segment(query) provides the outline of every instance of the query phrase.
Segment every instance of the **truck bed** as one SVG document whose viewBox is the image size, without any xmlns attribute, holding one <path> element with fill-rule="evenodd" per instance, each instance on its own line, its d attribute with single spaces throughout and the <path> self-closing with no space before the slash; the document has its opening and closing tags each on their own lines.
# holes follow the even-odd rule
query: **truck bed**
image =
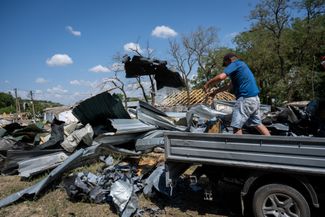
<svg viewBox="0 0 325 217">
<path fill-rule="evenodd" d="M 254 135 L 213 134 L 175 132 L 169 132 L 165 134 L 165 152 L 166 164 L 175 162 L 190 163 L 206 164 L 224 166 L 232 166 L 266 170 L 273 169 L 271 170 L 288 171 L 298 173 L 320 175 L 325 175 L 325 138 L 305 137 L 266 136 Z"/>
</svg>

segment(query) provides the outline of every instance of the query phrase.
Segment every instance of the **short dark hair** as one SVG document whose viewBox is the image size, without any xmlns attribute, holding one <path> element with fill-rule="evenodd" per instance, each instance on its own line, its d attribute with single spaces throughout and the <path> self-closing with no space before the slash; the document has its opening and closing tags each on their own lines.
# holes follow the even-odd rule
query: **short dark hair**
<svg viewBox="0 0 325 217">
<path fill-rule="evenodd" d="M 233 53 L 228 53 L 224 56 L 223 61 L 223 62 L 222 66 L 226 66 L 226 62 L 228 61 L 233 57 L 237 57 L 237 55 Z"/>
</svg>

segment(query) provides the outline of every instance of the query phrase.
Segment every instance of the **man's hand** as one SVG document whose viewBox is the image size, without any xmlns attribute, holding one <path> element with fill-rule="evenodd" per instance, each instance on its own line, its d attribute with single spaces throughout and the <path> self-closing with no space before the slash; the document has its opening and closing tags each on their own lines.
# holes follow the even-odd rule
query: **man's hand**
<svg viewBox="0 0 325 217">
<path fill-rule="evenodd" d="M 207 82 L 204 86 L 204 91 L 207 92 L 209 91 L 209 82 Z"/>
</svg>

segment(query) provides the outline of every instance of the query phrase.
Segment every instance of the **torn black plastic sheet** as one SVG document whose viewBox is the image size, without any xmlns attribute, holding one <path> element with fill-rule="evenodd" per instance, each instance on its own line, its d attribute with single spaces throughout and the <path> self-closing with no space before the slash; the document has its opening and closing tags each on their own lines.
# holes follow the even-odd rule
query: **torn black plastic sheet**
<svg viewBox="0 0 325 217">
<path fill-rule="evenodd" d="M 14 130 L 11 135 L 17 139 L 19 138 L 20 139 L 24 142 L 33 143 L 37 134 L 43 133 L 47 133 L 49 132 L 42 128 L 41 128 L 36 124 L 31 124 L 27 126 Z"/>
</svg>

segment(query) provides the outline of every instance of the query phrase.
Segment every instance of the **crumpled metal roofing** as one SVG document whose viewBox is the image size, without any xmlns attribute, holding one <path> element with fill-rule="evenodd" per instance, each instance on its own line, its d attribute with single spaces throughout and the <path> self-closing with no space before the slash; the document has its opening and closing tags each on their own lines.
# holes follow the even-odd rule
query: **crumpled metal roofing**
<svg viewBox="0 0 325 217">
<path fill-rule="evenodd" d="M 59 153 L 55 153 L 38 157 L 18 162 L 19 167 L 18 172 L 19 172 L 19 176 L 24 177 L 28 177 L 31 175 L 33 175 L 46 170 L 51 169 L 57 166 L 67 159 L 69 157 L 63 152 L 57 152 Z"/>
<path fill-rule="evenodd" d="M 116 131 L 115 130 L 115 134 L 128 134 L 132 133 L 145 132 L 156 129 L 157 127 L 153 125 L 144 123 L 141 121 L 137 119 L 109 119 L 110 122 L 112 126 Z"/>
</svg>

